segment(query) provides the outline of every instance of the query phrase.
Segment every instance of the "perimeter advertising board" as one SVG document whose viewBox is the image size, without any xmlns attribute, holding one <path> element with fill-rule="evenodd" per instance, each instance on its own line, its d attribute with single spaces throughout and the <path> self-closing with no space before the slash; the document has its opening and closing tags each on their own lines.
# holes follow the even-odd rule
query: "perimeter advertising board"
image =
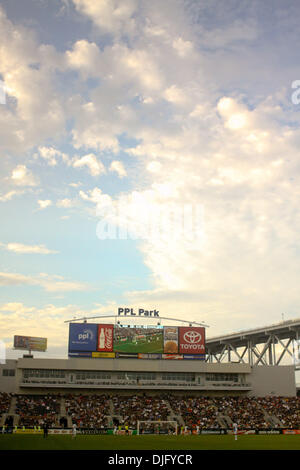
<svg viewBox="0 0 300 470">
<path fill-rule="evenodd" d="M 201 327 L 163 327 L 158 328 L 154 327 L 143 328 L 135 327 L 125 327 L 115 326 L 111 324 L 104 324 L 70 323 L 69 340 L 69 355 L 72 357 L 111 357 L 128 357 L 144 359 L 196 359 L 205 357 L 205 329 Z"/>
</svg>

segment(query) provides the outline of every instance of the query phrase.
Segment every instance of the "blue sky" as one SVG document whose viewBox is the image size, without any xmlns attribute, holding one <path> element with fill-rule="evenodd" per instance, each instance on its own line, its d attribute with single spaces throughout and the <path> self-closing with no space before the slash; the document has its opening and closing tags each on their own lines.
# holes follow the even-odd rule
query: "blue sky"
<svg viewBox="0 0 300 470">
<path fill-rule="evenodd" d="M 0 0 L 0 75 L 6 96 L 5 103 L 0 104 L 0 212 L 2 222 L 0 240 L 0 335 L 10 349 L 14 333 L 48 337 L 50 354 L 66 354 L 67 338 L 64 321 L 77 316 L 116 313 L 118 305 L 158 309 L 162 314 L 205 321 L 210 326 L 207 337 L 272 323 L 299 317 L 299 165 L 299 106 L 292 101 L 292 81 L 300 79 L 298 58 L 300 7 L 297 1 L 195 1 L 173 0 L 160 1 L 114 0 Z M 195 227 L 195 220 L 183 220 L 184 208 L 201 213 L 200 234 Z M 170 215 L 175 207 L 189 232 L 181 232 Z M 118 237 L 101 240 L 99 223 L 104 223 Z M 127 228 L 132 237 L 120 239 L 119 234 Z M 160 227 L 160 236 L 153 236 L 152 228 Z"/>
</svg>

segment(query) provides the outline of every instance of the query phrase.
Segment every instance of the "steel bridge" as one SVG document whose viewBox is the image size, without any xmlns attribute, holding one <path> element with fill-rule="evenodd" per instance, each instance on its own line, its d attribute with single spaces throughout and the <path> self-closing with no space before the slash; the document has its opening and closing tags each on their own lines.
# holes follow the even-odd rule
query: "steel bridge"
<svg viewBox="0 0 300 470">
<path fill-rule="evenodd" d="M 293 362 L 296 370 L 300 370 L 300 319 L 285 321 L 265 327 L 247 330 L 227 335 L 206 339 L 206 362 L 215 362 L 219 363 L 224 362 L 230 362 L 247 363 L 253 366 L 260 365 L 280 365 L 285 356 L 289 356 Z"/>
</svg>

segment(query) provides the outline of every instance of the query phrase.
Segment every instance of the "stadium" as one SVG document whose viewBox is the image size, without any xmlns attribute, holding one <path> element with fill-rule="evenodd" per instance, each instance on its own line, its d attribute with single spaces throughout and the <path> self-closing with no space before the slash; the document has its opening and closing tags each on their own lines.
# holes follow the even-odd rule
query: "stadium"
<svg viewBox="0 0 300 470">
<path fill-rule="evenodd" d="M 206 325 L 179 320 L 180 326 L 163 326 L 161 319 L 140 318 L 112 316 L 114 323 L 107 323 L 107 316 L 69 321 L 68 359 L 34 358 L 32 352 L 46 349 L 46 338 L 14 337 L 15 348 L 30 351 L 18 359 L 8 359 L 1 365 L 0 390 L 0 408 L 1 448 L 10 448 L 14 445 L 37 446 L 37 438 L 43 434 L 46 422 L 50 437 L 67 443 L 67 448 L 78 448 L 81 437 L 84 448 L 95 445 L 97 449 L 124 448 L 143 448 L 143 441 L 154 448 L 174 449 L 179 448 L 198 448 L 200 441 L 210 448 L 222 448 L 223 443 L 232 447 L 235 422 L 240 445 L 252 448 L 299 448 L 300 422 L 300 398 L 297 394 L 295 375 L 298 366 L 300 319 L 289 321 L 215 338 L 206 338 Z M 76 445 L 70 437 L 76 424 Z M 294 358 L 290 364 L 284 364 L 285 356 Z M 40 440 L 38 445 L 45 445 L 46 440 Z"/>
</svg>

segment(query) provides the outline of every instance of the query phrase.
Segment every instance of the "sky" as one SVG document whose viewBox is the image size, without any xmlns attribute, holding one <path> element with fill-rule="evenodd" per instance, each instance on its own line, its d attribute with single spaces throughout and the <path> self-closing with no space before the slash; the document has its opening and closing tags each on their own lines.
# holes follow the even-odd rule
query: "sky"
<svg viewBox="0 0 300 470">
<path fill-rule="evenodd" d="M 68 327 L 65 321 L 77 317 L 116 314 L 119 306 L 159 310 L 160 315 L 207 323 L 207 337 L 268 325 L 299 317 L 300 245 L 299 186 L 300 174 L 300 107 L 299 32 L 300 6 L 298 1 L 196 0 L 0 0 L 0 217 L 0 336 L 11 356 L 13 335 L 48 337 L 48 356 L 67 356 Z"/>
</svg>

